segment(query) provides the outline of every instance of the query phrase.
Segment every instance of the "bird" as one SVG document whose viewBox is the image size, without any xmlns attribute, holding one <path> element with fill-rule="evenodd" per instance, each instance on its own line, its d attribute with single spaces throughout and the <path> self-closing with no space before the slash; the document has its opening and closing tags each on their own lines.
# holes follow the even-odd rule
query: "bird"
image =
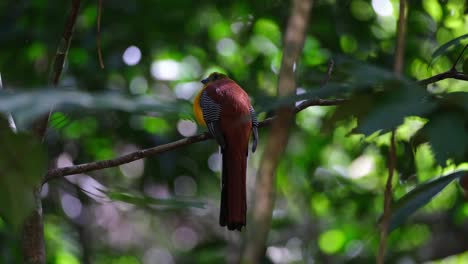
<svg viewBox="0 0 468 264">
<path fill-rule="evenodd" d="M 213 72 L 206 78 L 200 81 L 205 85 L 198 93 L 194 100 L 193 109 L 195 117 L 198 123 L 207 127 L 209 132 L 219 145 L 221 149 L 222 160 L 221 195 L 219 224 L 223 227 L 227 226 L 228 230 L 234 230 L 241 231 L 246 224 L 246 214 L 247 210 L 246 197 L 246 173 L 249 142 L 251 135 L 253 135 L 252 148 L 252 153 L 256 151 L 258 140 L 258 123 L 255 111 L 251 104 L 248 94 L 234 81 L 224 74 L 217 72 Z"/>
</svg>

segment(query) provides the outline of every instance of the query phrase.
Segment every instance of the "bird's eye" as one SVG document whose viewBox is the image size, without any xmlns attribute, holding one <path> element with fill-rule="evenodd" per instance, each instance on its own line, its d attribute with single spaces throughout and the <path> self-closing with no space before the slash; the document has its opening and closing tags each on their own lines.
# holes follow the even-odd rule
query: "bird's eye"
<svg viewBox="0 0 468 264">
<path fill-rule="evenodd" d="M 212 77 L 212 80 L 217 80 L 219 76 L 217 73 L 214 73 Z"/>
</svg>

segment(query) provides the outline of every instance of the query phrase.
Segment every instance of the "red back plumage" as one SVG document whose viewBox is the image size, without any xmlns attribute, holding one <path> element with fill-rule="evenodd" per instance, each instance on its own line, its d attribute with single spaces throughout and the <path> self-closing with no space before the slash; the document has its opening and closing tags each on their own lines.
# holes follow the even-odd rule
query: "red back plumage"
<svg viewBox="0 0 468 264">
<path fill-rule="evenodd" d="M 227 226 L 229 230 L 240 230 L 246 223 L 246 174 L 248 147 L 252 124 L 249 110 L 250 106 L 250 101 L 246 92 L 238 85 L 233 81 L 229 79 L 220 79 L 207 85 L 206 89 L 207 95 L 221 106 L 220 121 L 220 127 L 225 139 L 226 145 L 222 152 L 223 157 L 221 205 L 220 214 L 220 226 Z"/>
</svg>

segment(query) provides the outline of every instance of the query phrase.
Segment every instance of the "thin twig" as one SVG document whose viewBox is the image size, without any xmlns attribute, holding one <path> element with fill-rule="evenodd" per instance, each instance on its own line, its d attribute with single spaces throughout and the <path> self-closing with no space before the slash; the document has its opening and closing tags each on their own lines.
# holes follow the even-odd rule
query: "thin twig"
<svg viewBox="0 0 468 264">
<path fill-rule="evenodd" d="M 57 87 L 62 72 L 64 64 L 70 45 L 72 36 L 75 26 L 81 2 L 80 0 L 72 0 L 72 7 L 61 39 L 55 55 L 52 77 L 52 84 Z"/>
<path fill-rule="evenodd" d="M 458 71 L 452 68 L 453 69 L 451 69 L 447 71 L 428 78 L 427 79 L 419 80 L 417 83 L 423 86 L 426 86 L 432 83 L 433 83 L 446 79 L 456 79 L 461 80 L 468 81 L 468 75 Z"/>
<path fill-rule="evenodd" d="M 418 83 L 424 86 L 426 86 L 429 84 L 437 82 L 441 80 L 447 79 L 452 78 L 450 79 L 455 79 L 468 81 L 468 75 L 463 73 L 456 70 L 456 65 L 457 65 L 468 46 L 468 44 L 467 43 L 460 53 L 450 69 L 447 71 L 425 79 L 418 81 Z"/>
<path fill-rule="evenodd" d="M 380 228 L 381 228 L 380 237 L 379 250 L 377 258 L 377 263 L 382 264 L 384 263 L 386 247 L 387 243 L 388 229 L 392 212 L 391 208 L 393 200 L 393 190 L 392 185 L 394 172 L 396 165 L 395 134 L 395 130 L 392 130 L 391 134 L 390 143 L 390 148 L 388 158 L 388 177 L 386 183 L 385 191 L 384 196 L 384 211 Z"/>
<path fill-rule="evenodd" d="M 347 101 L 347 99 L 327 99 L 313 98 L 315 99 L 310 99 L 302 102 L 294 108 L 294 113 L 296 114 L 301 111 L 311 106 L 330 106 L 339 105 Z M 274 116 L 267 118 L 259 123 L 259 127 L 269 126 L 276 118 L 276 116 Z"/>
<path fill-rule="evenodd" d="M 388 175 L 384 195 L 384 210 L 380 234 L 380 240 L 378 254 L 376 258 L 377 264 L 384 264 L 385 260 L 385 255 L 387 244 L 388 228 L 392 214 L 391 207 L 393 199 L 393 190 L 392 185 L 394 172 L 396 165 L 395 136 L 396 132 L 394 128 L 391 133 L 390 142 L 390 147 L 388 159 Z M 401 77 L 404 63 L 404 55 L 406 19 L 406 0 L 400 0 L 399 13 L 399 17 L 397 27 L 397 41 L 394 64 L 394 74 Z"/>
<path fill-rule="evenodd" d="M 172 150 L 188 145 L 210 139 L 211 135 L 205 132 L 201 134 L 185 138 L 172 142 L 154 147 L 136 151 L 114 159 L 98 161 L 71 166 L 53 169 L 49 170 L 46 175 L 43 182 L 44 183 L 50 180 L 70 175 L 98 170 L 106 168 L 114 167 L 137 160 Z M 342 99 L 331 99 L 327 100 L 323 99 L 311 99 L 302 103 L 294 109 L 295 114 L 310 106 L 338 105 L 346 101 Z M 259 127 L 264 127 L 270 124 L 275 117 L 272 117 L 259 123 Z"/>
<path fill-rule="evenodd" d="M 104 65 L 102 53 L 101 44 L 101 20 L 102 4 L 102 0 L 98 0 L 97 27 L 97 42 L 98 56 L 99 62 L 101 69 L 104 69 Z"/>
<path fill-rule="evenodd" d="M 395 74 L 400 75 L 401 75 L 403 69 L 404 63 L 404 59 L 406 28 L 406 0 L 400 0 L 399 11 L 399 17 L 397 27 L 397 40 L 395 53 L 394 70 Z"/>
<path fill-rule="evenodd" d="M 322 87 L 326 85 L 329 81 L 331 78 L 332 73 L 334 68 L 335 63 L 333 59 L 332 58 L 329 62 L 327 72 L 326 79 L 325 77 L 323 81 L 322 82 Z"/>
<path fill-rule="evenodd" d="M 174 149 L 197 142 L 206 140 L 211 137 L 208 133 L 204 133 L 194 136 L 185 138 L 169 143 L 150 148 L 145 149 L 133 152 L 129 154 L 122 156 L 115 159 L 98 161 L 71 166 L 53 169 L 49 170 L 44 180 L 44 183 L 52 179 L 57 178 L 64 176 L 87 172 L 107 168 L 114 167 L 147 157 Z"/>
</svg>

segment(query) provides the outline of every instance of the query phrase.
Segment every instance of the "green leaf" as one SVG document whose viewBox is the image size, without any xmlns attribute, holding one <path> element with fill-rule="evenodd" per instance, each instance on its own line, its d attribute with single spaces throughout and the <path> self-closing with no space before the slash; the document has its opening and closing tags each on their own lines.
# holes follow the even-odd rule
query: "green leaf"
<svg viewBox="0 0 468 264">
<path fill-rule="evenodd" d="M 172 208 L 173 209 L 187 208 L 189 207 L 204 208 L 204 203 L 197 201 L 185 199 L 177 198 L 172 198 L 162 199 L 154 198 L 150 196 L 139 193 L 133 193 L 117 190 L 107 190 L 109 191 L 104 191 L 109 198 L 115 201 L 119 201 L 127 203 L 136 205 L 142 207 L 156 206 L 160 206 L 166 209 Z"/>
<path fill-rule="evenodd" d="M 266 37 L 271 40 L 274 44 L 279 45 L 281 41 L 281 34 L 279 26 L 278 26 L 274 20 L 272 20 L 264 18 L 259 18 L 256 22 L 253 29 L 255 34 L 262 35 Z"/>
<path fill-rule="evenodd" d="M 335 122 L 344 118 L 352 116 L 356 117 L 359 125 L 355 128 L 354 132 L 370 135 L 377 131 L 384 133 L 402 124 L 405 118 L 409 116 L 422 116 L 428 113 L 435 108 L 435 103 L 428 99 L 428 93 L 422 89 L 409 88 L 405 86 L 398 88 L 396 87 L 403 84 L 396 82 L 388 82 L 383 88 L 386 90 L 374 94 L 364 93 L 357 94 L 353 96 L 345 103 L 339 106 L 331 118 L 331 122 Z M 392 83 L 396 84 L 393 87 Z"/>
<path fill-rule="evenodd" d="M 456 179 L 465 175 L 467 175 L 468 171 L 457 171 L 445 176 L 440 177 L 436 179 L 419 185 L 414 189 L 401 198 L 393 204 L 392 214 L 389 225 L 389 233 L 395 229 L 401 225 L 407 218 L 419 209 L 428 203 L 441 191 L 451 182 Z"/>
<path fill-rule="evenodd" d="M 463 64 L 463 68 L 462 66 L 463 73 L 468 74 L 468 58 L 466 59 L 465 60 Z"/>
<path fill-rule="evenodd" d="M 0 119 L 0 143 L 2 147 L 2 151 L 5 155 L 0 155 L 0 216 L 16 230 L 22 225 L 24 220 L 33 210 L 35 201 L 33 193 L 35 188 L 40 184 L 46 169 L 46 156 L 42 145 L 36 138 L 29 134 L 23 133 L 14 134 L 8 126 L 7 122 L 3 119 Z"/>
<path fill-rule="evenodd" d="M 468 92 L 454 92 L 452 93 L 444 94 L 438 99 L 440 100 L 439 104 L 451 109 L 458 109 L 463 110 L 465 115 L 468 115 Z"/>
<path fill-rule="evenodd" d="M 403 123 L 405 117 L 412 116 L 422 116 L 428 113 L 435 108 L 435 102 L 428 100 L 428 93 L 421 89 L 413 89 L 404 87 L 404 88 L 395 89 L 387 88 L 386 92 L 373 98 L 377 101 L 374 108 L 364 117 L 358 121 L 358 126 L 356 130 L 365 134 L 369 135 L 381 129 L 383 133 L 387 132 Z"/>
<path fill-rule="evenodd" d="M 434 151 L 437 162 L 441 165 L 445 165 L 448 159 L 453 159 L 455 162 L 462 161 L 465 153 L 468 148 L 468 130 L 465 125 L 466 116 L 460 112 L 445 112 L 439 113 L 432 117 L 428 123 L 423 129 L 427 134 L 429 143 L 430 143 Z"/>
<path fill-rule="evenodd" d="M 434 60 L 438 57 L 446 53 L 448 49 L 452 47 L 452 46 L 459 45 L 462 40 L 468 38 L 468 34 L 466 34 L 455 38 L 444 44 L 435 50 L 432 55 L 432 60 Z"/>
</svg>

